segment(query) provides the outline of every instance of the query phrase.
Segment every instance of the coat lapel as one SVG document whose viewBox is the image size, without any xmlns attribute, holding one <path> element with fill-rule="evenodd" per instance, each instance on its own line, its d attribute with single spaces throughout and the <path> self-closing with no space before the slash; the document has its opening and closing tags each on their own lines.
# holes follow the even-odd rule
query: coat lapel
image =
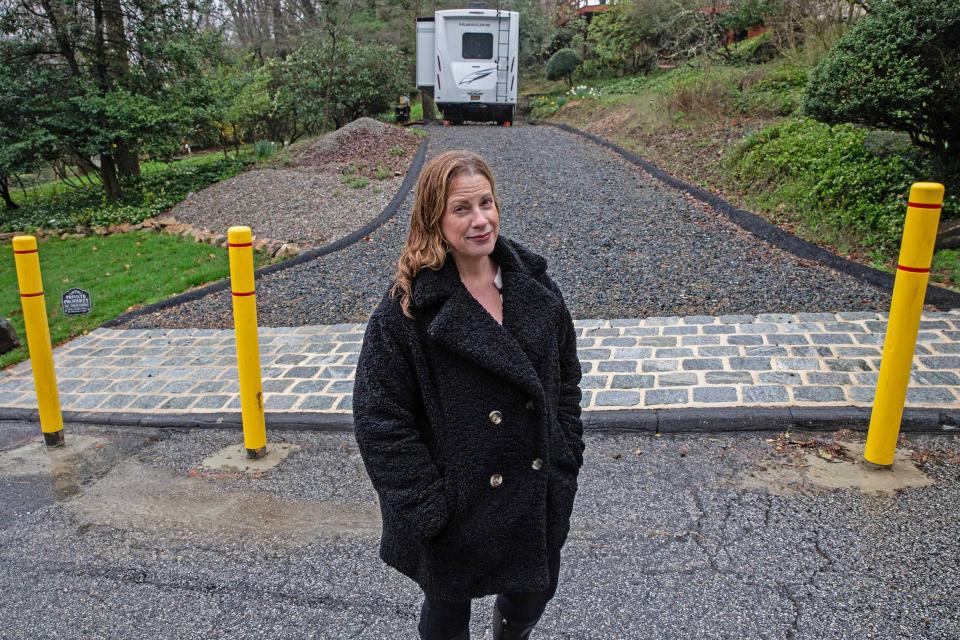
<svg viewBox="0 0 960 640">
<path fill-rule="evenodd" d="M 413 282 L 413 305 L 421 308 L 436 304 L 441 305 L 427 328 L 427 334 L 455 354 L 519 386 L 542 402 L 545 395 L 535 363 L 550 351 L 545 340 L 554 339 L 557 297 L 533 278 L 531 272 L 545 268 L 545 260 L 526 251 L 527 260 L 522 259 L 516 248 L 500 236 L 491 257 L 501 266 L 503 283 L 504 326 L 500 325 L 463 285 L 452 256 L 448 255 L 443 266 L 437 271 L 427 268 L 421 270 Z"/>
</svg>

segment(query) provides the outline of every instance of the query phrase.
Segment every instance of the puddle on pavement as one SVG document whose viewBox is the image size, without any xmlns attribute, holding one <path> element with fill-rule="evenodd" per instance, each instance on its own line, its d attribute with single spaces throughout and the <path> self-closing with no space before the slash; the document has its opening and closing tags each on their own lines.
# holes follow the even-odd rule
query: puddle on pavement
<svg viewBox="0 0 960 640">
<path fill-rule="evenodd" d="M 380 514 L 376 504 L 348 504 L 325 501 L 284 501 L 265 491 L 224 489 L 221 478 L 231 478 L 255 472 L 255 477 L 279 462 L 295 449 L 295 445 L 275 445 L 268 459 L 249 462 L 240 454 L 244 467 L 221 465 L 217 471 L 201 467 L 185 476 L 168 469 L 150 467 L 128 456 L 141 445 L 155 439 L 138 437 L 131 447 L 122 447 L 115 436 L 93 436 L 68 434 L 66 446 L 48 450 L 39 436 L 24 445 L 0 453 L 0 481 L 30 482 L 42 487 L 49 481 L 54 499 L 78 518 L 78 526 L 98 525 L 178 537 L 190 534 L 248 541 L 252 538 L 277 544 L 296 545 L 318 538 L 342 536 L 375 537 L 381 533 Z"/>
<path fill-rule="evenodd" d="M 29 476 L 47 476 L 52 480 L 51 491 L 55 501 L 69 500 L 80 493 L 82 484 L 95 473 L 101 450 L 110 444 L 106 438 L 69 434 L 65 446 L 48 448 L 40 437 L 36 437 L 26 444 L 11 450 L 0 453 L 0 478 L 21 478 Z"/>
<path fill-rule="evenodd" d="M 766 460 L 760 468 L 742 472 L 734 481 L 740 488 L 764 490 L 781 495 L 809 495 L 821 490 L 852 489 L 871 494 L 893 494 L 901 490 L 930 486 L 935 483 L 910 460 L 911 450 L 897 449 L 892 469 L 871 469 L 863 461 L 864 442 L 842 442 L 853 460 L 827 460 L 813 453 L 806 453 L 795 462 L 779 462 L 773 459 Z"/>
<path fill-rule="evenodd" d="M 264 492 L 224 490 L 215 479 L 177 476 L 170 470 L 149 467 L 132 460 L 127 460 L 66 505 L 85 524 L 106 526 L 124 530 L 131 529 L 163 535 L 181 536 L 187 534 L 249 541 L 253 538 L 286 546 L 302 544 L 317 538 L 345 536 L 374 537 L 380 534 L 380 515 L 376 505 L 335 503 L 326 501 L 290 502 Z"/>
</svg>

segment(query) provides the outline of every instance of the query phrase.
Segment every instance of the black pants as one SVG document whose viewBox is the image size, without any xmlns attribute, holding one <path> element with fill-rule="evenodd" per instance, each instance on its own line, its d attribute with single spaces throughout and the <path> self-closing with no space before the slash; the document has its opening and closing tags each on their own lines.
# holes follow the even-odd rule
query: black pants
<svg viewBox="0 0 960 640">
<path fill-rule="evenodd" d="M 472 600 L 460 601 L 450 601 L 433 599 L 425 595 L 423 601 L 418 629 L 422 640 L 449 640 L 461 633 L 469 626 Z M 539 592 L 500 594 L 496 599 L 499 610 L 508 621 L 520 624 L 528 624 L 540 619 L 548 603 L 553 597 L 557 589 L 560 560 L 560 556 L 558 552 L 548 562 L 551 583 L 548 589 Z"/>
</svg>

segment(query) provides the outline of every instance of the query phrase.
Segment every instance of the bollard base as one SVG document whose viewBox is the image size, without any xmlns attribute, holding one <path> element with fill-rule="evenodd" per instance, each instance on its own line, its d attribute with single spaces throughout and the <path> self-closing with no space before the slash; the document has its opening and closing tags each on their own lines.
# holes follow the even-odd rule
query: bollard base
<svg viewBox="0 0 960 640">
<path fill-rule="evenodd" d="M 267 453 L 267 447 L 265 446 L 263 447 L 254 449 L 246 448 L 247 457 L 250 459 L 259 459 L 264 457 Z"/>
<path fill-rule="evenodd" d="M 51 448 L 64 446 L 65 443 L 64 430 L 62 429 L 55 432 L 44 432 L 43 436 L 46 446 Z"/>
<path fill-rule="evenodd" d="M 864 458 L 863 463 L 866 468 L 872 470 L 891 470 L 893 466 L 893 463 L 884 465 L 872 462 Z"/>
</svg>

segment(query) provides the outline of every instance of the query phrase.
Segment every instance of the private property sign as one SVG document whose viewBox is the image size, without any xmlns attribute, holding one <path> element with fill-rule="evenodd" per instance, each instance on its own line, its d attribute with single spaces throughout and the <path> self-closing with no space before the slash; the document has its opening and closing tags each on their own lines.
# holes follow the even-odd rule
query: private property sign
<svg viewBox="0 0 960 640">
<path fill-rule="evenodd" d="M 62 297 L 62 304 L 63 312 L 68 315 L 76 315 L 89 313 L 91 309 L 91 300 L 89 292 L 78 288 L 73 288 L 64 293 Z"/>
</svg>

